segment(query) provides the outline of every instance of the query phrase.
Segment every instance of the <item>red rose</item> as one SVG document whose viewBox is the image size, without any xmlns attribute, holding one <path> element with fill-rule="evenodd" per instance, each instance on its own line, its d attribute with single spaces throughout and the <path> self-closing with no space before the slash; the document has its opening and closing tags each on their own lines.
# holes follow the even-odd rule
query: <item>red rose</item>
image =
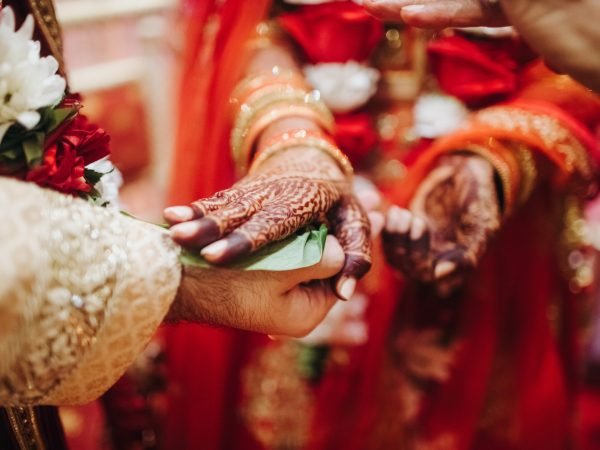
<svg viewBox="0 0 600 450">
<path fill-rule="evenodd" d="M 91 187 L 84 178 L 84 167 L 110 154 L 109 145 L 110 138 L 104 130 L 90 123 L 84 115 L 77 115 L 62 131 L 60 135 L 47 140 L 41 164 L 29 171 L 26 177 L 27 181 L 32 181 L 41 186 L 67 193 L 89 192 Z"/>
<path fill-rule="evenodd" d="M 353 114 L 336 116 L 336 127 L 335 138 L 336 142 L 340 148 L 350 159 L 353 165 L 359 166 L 378 143 L 378 134 L 374 127 L 371 116 L 366 113 L 357 113 Z"/>
<path fill-rule="evenodd" d="M 433 73 L 437 77 L 440 88 L 450 95 L 455 96 L 470 106 L 481 106 L 485 104 L 502 100 L 515 93 L 518 87 L 520 71 L 524 65 L 531 60 L 531 54 L 520 40 L 509 38 L 483 39 L 470 39 L 457 34 L 435 40 L 430 43 L 428 49 Z"/>
<path fill-rule="evenodd" d="M 291 13 L 284 14 L 279 17 L 280 24 L 297 42 L 304 51 L 308 60 L 312 63 L 327 62 L 346 62 L 352 60 L 361 62 L 368 59 L 382 37 L 383 33 L 383 26 L 381 22 L 368 14 L 362 7 L 351 1 L 326 3 L 302 7 Z"/>
</svg>

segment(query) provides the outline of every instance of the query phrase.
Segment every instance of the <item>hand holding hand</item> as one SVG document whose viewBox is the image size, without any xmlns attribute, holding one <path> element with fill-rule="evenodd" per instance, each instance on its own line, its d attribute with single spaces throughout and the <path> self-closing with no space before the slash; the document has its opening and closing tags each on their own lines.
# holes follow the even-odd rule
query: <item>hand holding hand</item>
<svg viewBox="0 0 600 450">
<path fill-rule="evenodd" d="M 403 271 L 406 275 L 419 281 L 435 283 L 441 295 L 446 295 L 462 283 L 467 272 L 476 266 L 484 252 L 489 240 L 500 228 L 500 211 L 492 166 L 483 158 L 473 155 L 451 155 L 440 158 L 438 165 L 421 184 L 415 195 L 409 210 L 393 207 L 388 212 L 383 236 L 386 255 L 390 264 Z"/>
<path fill-rule="evenodd" d="M 250 253 L 269 243 L 282 239 L 306 225 L 315 222 L 329 222 L 331 231 L 338 239 L 346 255 L 345 263 L 336 285 L 338 296 L 348 299 L 354 291 L 356 281 L 369 270 L 371 243 L 369 236 L 369 222 L 365 213 L 352 193 L 350 183 L 333 159 L 319 150 L 311 148 L 296 148 L 280 152 L 268 159 L 260 166 L 260 170 L 245 177 L 230 189 L 220 192 L 209 198 L 199 200 L 188 206 L 171 207 L 165 210 L 165 218 L 173 225 L 171 232 L 174 240 L 187 247 L 202 249 L 201 253 L 210 263 L 225 264 Z"/>
<path fill-rule="evenodd" d="M 340 271 L 344 263 L 344 253 L 336 239 L 331 236 L 327 238 L 322 260 L 318 265 L 286 272 L 240 271 L 219 268 L 211 269 L 203 269 L 195 267 L 184 267 L 183 278 L 176 298 L 166 319 L 167 322 L 186 321 L 212 324 L 237 328 L 269 334 L 296 337 L 304 336 L 320 323 L 329 310 L 337 302 L 337 297 L 326 280 Z"/>
</svg>

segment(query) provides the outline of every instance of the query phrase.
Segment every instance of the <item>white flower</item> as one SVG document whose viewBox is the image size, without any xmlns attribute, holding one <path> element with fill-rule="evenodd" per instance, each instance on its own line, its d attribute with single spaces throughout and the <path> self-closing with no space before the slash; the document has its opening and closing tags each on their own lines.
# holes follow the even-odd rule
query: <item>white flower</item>
<svg viewBox="0 0 600 450">
<path fill-rule="evenodd" d="M 32 40 L 34 27 L 33 17 L 28 16 L 20 29 L 16 30 L 14 13 L 10 7 L 6 7 L 0 11 L 0 142 L 10 126 L 17 122 L 28 129 L 35 127 L 41 118 L 37 110 L 58 103 L 63 96 L 66 86 L 65 80 L 56 73 L 58 69 L 58 63 L 53 56 L 40 57 L 40 43 Z"/>
<path fill-rule="evenodd" d="M 380 75 L 379 71 L 373 68 L 355 61 L 350 61 L 345 63 L 322 63 L 314 65 L 308 65 L 304 67 L 304 73 L 309 83 L 321 93 L 321 97 L 327 106 L 335 113 L 343 113 L 352 111 L 366 104 L 376 91 Z"/>
<path fill-rule="evenodd" d="M 462 125 L 469 113 L 469 111 L 464 104 L 454 97 L 440 94 L 424 94 L 419 97 L 414 107 L 413 113 L 414 117 L 414 123 L 413 130 L 417 136 L 427 138 L 437 138 L 448 134 L 454 131 Z"/>
<path fill-rule="evenodd" d="M 108 203 L 108 207 L 116 209 L 120 209 L 119 190 L 123 183 L 122 174 L 107 157 L 86 166 L 86 168 L 104 174 L 101 178 L 99 182 L 93 186 L 97 190 L 101 197 L 101 203 Z"/>
</svg>

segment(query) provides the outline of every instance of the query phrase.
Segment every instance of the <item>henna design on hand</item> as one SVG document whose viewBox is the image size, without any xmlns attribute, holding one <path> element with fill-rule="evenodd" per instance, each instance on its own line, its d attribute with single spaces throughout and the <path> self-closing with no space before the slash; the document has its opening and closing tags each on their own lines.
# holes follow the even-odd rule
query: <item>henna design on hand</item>
<svg viewBox="0 0 600 450">
<path fill-rule="evenodd" d="M 343 197 L 340 203 L 331 213 L 331 223 L 333 231 L 345 252 L 346 258 L 344 268 L 340 277 L 340 285 L 344 283 L 345 278 L 359 279 L 367 273 L 371 266 L 371 252 L 372 242 L 370 237 L 371 229 L 369 221 L 366 214 L 355 197 L 351 195 Z"/>
<path fill-rule="evenodd" d="M 336 162 L 323 152 L 310 148 L 294 148 L 275 155 L 264 163 L 255 174 L 248 175 L 229 189 L 218 193 L 211 197 L 195 201 L 190 207 L 189 213 L 176 217 L 166 212 L 166 219 L 175 225 L 172 229 L 173 238 L 184 246 L 202 250 L 202 254 L 213 263 L 225 264 L 254 251 L 269 243 L 283 239 L 308 224 L 315 222 L 326 223 L 331 220 L 333 230 L 346 254 L 346 264 L 338 277 L 339 283 L 335 285 L 339 295 L 345 298 L 349 292 L 340 293 L 343 282 L 349 279 L 355 280 L 363 276 L 369 269 L 371 262 L 370 228 L 367 216 L 352 194 L 350 181 L 341 171 Z"/>
<path fill-rule="evenodd" d="M 452 155 L 441 158 L 438 164 L 421 184 L 413 200 L 409 211 L 394 207 L 388 214 L 386 228 L 384 232 L 384 247 L 388 261 L 411 278 L 425 282 L 436 282 L 440 294 L 448 294 L 462 283 L 467 272 L 475 267 L 485 251 L 488 241 L 499 229 L 501 215 L 492 166 L 481 157 L 470 155 Z"/>
</svg>

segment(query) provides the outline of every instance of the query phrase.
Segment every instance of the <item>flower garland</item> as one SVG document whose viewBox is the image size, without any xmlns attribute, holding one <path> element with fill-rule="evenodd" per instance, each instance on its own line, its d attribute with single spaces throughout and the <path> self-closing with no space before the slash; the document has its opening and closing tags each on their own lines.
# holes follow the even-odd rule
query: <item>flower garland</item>
<svg viewBox="0 0 600 450">
<path fill-rule="evenodd" d="M 77 94 L 68 94 L 66 90 L 66 80 L 58 74 L 59 64 L 53 56 L 40 57 L 40 43 L 33 40 L 34 22 L 30 15 L 17 30 L 14 12 L 9 6 L 0 10 L 0 175 L 9 176 L 36 183 L 41 186 L 102 203 L 101 195 L 96 187 L 106 174 L 92 169 L 90 165 L 107 157 L 110 153 L 109 144 L 110 138 L 104 130 L 92 124 L 80 112 L 81 107 L 80 98 Z"/>
</svg>

